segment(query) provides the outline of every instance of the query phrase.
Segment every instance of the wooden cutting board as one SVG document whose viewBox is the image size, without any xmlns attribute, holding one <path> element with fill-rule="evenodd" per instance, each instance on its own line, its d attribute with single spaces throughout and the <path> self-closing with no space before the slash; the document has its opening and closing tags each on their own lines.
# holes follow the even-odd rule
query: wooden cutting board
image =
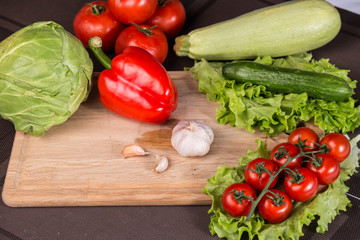
<svg viewBox="0 0 360 240">
<path fill-rule="evenodd" d="M 261 139 L 267 143 L 269 148 L 286 139 L 285 134 L 270 139 L 260 132 L 250 133 L 243 129 L 237 129 L 228 125 L 220 125 L 216 123 L 215 114 L 219 105 L 206 99 L 206 96 L 198 91 L 197 82 L 190 77 L 190 72 L 169 72 L 179 91 L 178 107 L 165 124 L 158 125 L 142 123 L 120 117 L 105 109 L 98 100 L 98 93 L 94 89 L 89 98 L 68 121 L 60 125 L 52 127 L 44 136 L 37 138 L 17 131 L 14 142 L 2 195 L 4 202 L 9 206 L 16 207 L 39 206 L 88 206 L 133 205 L 196 205 L 211 204 L 211 199 L 200 191 L 206 184 L 208 178 L 212 177 L 220 165 L 236 166 L 239 157 L 256 148 L 255 139 Z M 172 129 L 182 119 L 201 119 L 213 129 L 215 136 L 210 152 L 204 157 L 183 158 L 172 147 L 170 142 Z M 138 144 L 151 154 L 145 156 L 122 159 L 121 154 L 123 148 L 130 144 Z M 155 163 L 155 155 L 165 155 L 169 160 L 169 168 L 164 173 L 157 173 L 153 170 Z"/>
</svg>

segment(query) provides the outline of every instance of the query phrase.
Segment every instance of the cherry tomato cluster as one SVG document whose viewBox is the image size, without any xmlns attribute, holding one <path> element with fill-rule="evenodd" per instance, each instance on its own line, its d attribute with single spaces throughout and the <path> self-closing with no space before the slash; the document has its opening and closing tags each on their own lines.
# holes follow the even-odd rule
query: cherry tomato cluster
<svg viewBox="0 0 360 240">
<path fill-rule="evenodd" d="M 167 56 L 168 52 L 168 39 L 175 37 L 179 32 L 185 23 L 186 15 L 185 8 L 179 0 L 110 0 L 106 1 L 94 1 L 83 6 L 76 16 L 73 22 L 73 26 L 75 34 L 80 40 L 84 46 L 88 47 L 88 42 L 91 37 L 97 36 L 102 39 L 102 47 L 103 51 L 110 51 L 115 50 L 116 55 L 121 54 L 124 49 L 129 46 L 136 46 L 144 49 L 151 53 L 159 62 L 163 63 Z"/>
<path fill-rule="evenodd" d="M 349 155 L 351 150 L 350 144 L 347 138 L 343 135 L 339 133 L 330 133 L 326 135 L 320 140 L 317 134 L 311 128 L 301 127 L 294 130 L 289 136 L 287 142 L 280 143 L 271 150 L 269 158 L 258 158 L 251 161 L 247 164 L 244 174 L 245 182 L 232 184 L 226 188 L 222 195 L 221 201 L 224 210 L 230 215 L 235 217 L 250 216 L 256 208 L 258 212 L 266 221 L 273 223 L 278 223 L 283 221 L 288 218 L 291 213 L 293 202 L 304 202 L 313 198 L 318 192 L 321 186 L 333 183 L 338 177 L 340 173 L 340 162 L 344 161 Z"/>
</svg>

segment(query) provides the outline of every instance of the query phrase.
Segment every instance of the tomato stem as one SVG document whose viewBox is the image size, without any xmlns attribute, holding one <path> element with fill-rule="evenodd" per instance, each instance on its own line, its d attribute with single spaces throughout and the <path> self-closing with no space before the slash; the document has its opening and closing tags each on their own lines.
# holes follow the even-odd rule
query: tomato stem
<svg viewBox="0 0 360 240">
<path fill-rule="evenodd" d="M 246 195 L 244 190 L 240 191 L 236 190 L 238 189 L 233 189 L 233 190 L 228 193 L 228 194 L 232 194 L 234 196 L 234 200 L 235 200 L 240 204 L 242 204 L 242 202 L 244 199 L 248 199 L 249 200 L 253 203 L 253 198 Z"/>
<path fill-rule="evenodd" d="M 89 42 L 88 44 L 90 49 L 101 64 L 107 69 L 111 69 L 111 60 L 104 52 L 101 48 L 102 46 L 102 41 L 100 37 L 95 36 L 95 37 L 90 38 Z"/>
<path fill-rule="evenodd" d="M 323 159 L 320 157 L 316 157 L 313 153 L 311 158 L 310 156 L 310 160 L 309 162 L 317 169 L 322 165 Z"/>
<path fill-rule="evenodd" d="M 274 173 L 265 168 L 265 160 L 264 162 L 258 163 L 255 164 L 255 169 L 250 169 L 252 173 L 253 172 L 258 174 L 258 175 L 260 186 L 261 184 L 261 179 L 262 173 L 268 173 L 268 175 L 272 175 Z"/>
<path fill-rule="evenodd" d="M 280 146 L 282 147 L 279 147 L 278 151 L 274 154 L 274 157 L 277 159 L 281 159 L 279 158 L 285 157 L 289 158 L 290 156 L 287 152 L 285 147 L 284 146 Z"/>
<path fill-rule="evenodd" d="M 300 184 L 304 179 L 304 176 L 300 174 L 298 170 L 297 169 L 294 171 L 292 171 L 288 173 L 292 178 L 292 180 L 288 179 L 286 179 L 292 183 Z"/>
<path fill-rule="evenodd" d="M 174 0 L 158 0 L 158 6 L 163 7 L 169 2 Z"/>
<path fill-rule="evenodd" d="M 105 11 L 105 7 L 103 5 L 99 5 L 91 3 L 88 3 L 89 6 L 91 6 L 92 14 L 96 15 L 96 16 L 100 15 Z"/>
<path fill-rule="evenodd" d="M 324 144 L 320 145 L 319 144 L 320 151 L 321 149 L 324 153 L 328 153 L 330 151 L 330 147 L 328 145 Z"/>
<path fill-rule="evenodd" d="M 305 144 L 308 139 L 309 141 L 309 138 L 306 139 L 302 141 L 301 139 L 301 135 L 299 131 L 298 138 L 298 143 L 294 144 L 300 149 L 304 149 L 306 147 L 311 149 L 311 146 L 309 146 Z"/>
<path fill-rule="evenodd" d="M 142 27 L 139 25 L 135 23 L 132 23 L 132 25 L 136 27 L 139 31 L 147 36 L 151 37 L 153 34 L 152 29 L 156 28 L 157 26 L 158 25 L 151 26 L 153 27 L 145 28 L 147 27 Z"/>
<path fill-rule="evenodd" d="M 269 190 L 268 189 L 268 193 L 273 194 L 271 195 L 267 195 L 268 198 L 272 200 L 273 204 L 278 207 L 287 203 L 284 202 L 284 196 L 283 196 L 278 193 L 274 193 L 273 191 Z"/>
</svg>

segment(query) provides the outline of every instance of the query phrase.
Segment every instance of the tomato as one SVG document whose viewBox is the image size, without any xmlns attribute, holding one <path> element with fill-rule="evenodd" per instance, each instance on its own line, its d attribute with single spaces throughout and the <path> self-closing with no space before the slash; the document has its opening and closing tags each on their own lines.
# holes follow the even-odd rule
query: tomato
<svg viewBox="0 0 360 240">
<path fill-rule="evenodd" d="M 100 1 L 94 1 L 82 7 L 75 17 L 73 23 L 74 32 L 76 36 L 82 43 L 86 47 L 88 47 L 88 42 L 91 37 L 97 36 L 102 39 L 102 47 L 103 51 L 109 51 L 114 49 L 116 39 L 118 35 L 124 27 L 124 25 L 117 21 L 111 12 L 107 3 Z"/>
<path fill-rule="evenodd" d="M 249 185 L 245 183 L 234 183 L 226 188 L 223 193 L 221 199 L 222 205 L 225 211 L 230 215 L 234 217 L 237 217 L 246 216 L 249 212 L 251 208 L 252 203 L 250 199 L 247 198 L 252 198 L 254 201 L 257 197 L 257 195 L 255 190 Z"/>
<path fill-rule="evenodd" d="M 338 133 L 329 133 L 322 138 L 320 142 L 320 146 L 325 144 L 330 150 L 328 153 L 333 156 L 340 162 L 344 161 L 349 155 L 351 150 L 351 146 L 348 139 L 342 134 Z"/>
<path fill-rule="evenodd" d="M 147 21 L 154 13 L 157 7 L 158 0 L 107 0 L 111 11 L 117 20 L 124 24 L 129 25 L 133 23 L 141 24 Z"/>
<path fill-rule="evenodd" d="M 274 161 L 278 166 L 279 167 L 280 167 L 285 164 L 285 163 L 289 157 L 287 156 L 294 157 L 300 153 L 300 149 L 295 145 L 291 143 L 285 142 L 286 143 L 281 143 L 274 147 L 271 152 L 270 155 L 270 160 Z M 300 156 L 296 158 L 295 158 L 288 163 L 286 167 L 292 169 L 296 167 L 300 167 L 302 163 L 303 158 L 304 157 Z M 285 154 L 284 150 L 285 151 L 287 152 Z"/>
<path fill-rule="evenodd" d="M 302 149 L 305 152 L 318 150 L 319 148 L 319 138 L 315 131 L 309 128 L 305 127 L 300 127 L 295 129 L 295 130 L 291 132 L 288 138 L 288 142 L 292 143 L 293 144 L 298 144 Z"/>
<path fill-rule="evenodd" d="M 292 208 L 292 200 L 287 194 L 280 190 L 276 189 L 270 189 L 270 192 L 266 193 L 259 202 L 257 207 L 258 209 L 259 214 L 267 221 L 271 223 L 279 223 L 287 219 L 291 212 Z"/>
<path fill-rule="evenodd" d="M 314 197 L 317 192 L 319 184 L 318 180 L 314 172 L 306 168 L 299 167 L 292 170 L 297 174 L 286 174 L 284 181 L 284 189 L 287 194 L 295 201 L 302 202 L 307 201 Z"/>
<path fill-rule="evenodd" d="M 159 62 L 163 63 L 167 56 L 168 52 L 168 43 L 165 34 L 160 30 L 156 28 L 157 27 L 153 28 L 149 25 L 141 24 L 143 25 L 134 26 L 134 25 L 126 27 L 119 35 L 116 40 L 115 51 L 116 55 L 121 54 L 124 49 L 129 46 L 134 46 L 139 47 L 146 50 L 152 54 Z"/>
<path fill-rule="evenodd" d="M 178 0 L 159 0 L 157 8 L 154 14 L 148 19 L 146 23 L 152 26 L 157 25 L 159 29 L 161 29 L 169 39 L 175 37 L 179 33 L 183 26 L 185 22 L 186 18 L 186 12 L 184 7 L 182 3 Z"/>
<path fill-rule="evenodd" d="M 340 173 L 340 165 L 339 163 L 332 155 L 324 153 L 318 153 L 320 154 L 316 154 L 314 159 L 310 160 L 311 161 L 307 163 L 307 168 L 314 172 L 318 178 L 319 184 L 326 185 L 333 183 L 338 177 Z"/>
<path fill-rule="evenodd" d="M 262 158 L 257 158 L 248 163 L 245 169 L 245 181 L 255 189 L 259 191 L 260 191 L 265 187 L 268 182 L 270 178 L 270 176 L 266 171 L 266 170 L 274 174 L 278 169 L 277 165 L 272 161 L 268 159 Z M 278 175 L 272 182 L 269 187 L 272 188 L 276 185 L 278 179 Z M 259 177 L 259 173 L 260 175 L 260 180 Z"/>
</svg>

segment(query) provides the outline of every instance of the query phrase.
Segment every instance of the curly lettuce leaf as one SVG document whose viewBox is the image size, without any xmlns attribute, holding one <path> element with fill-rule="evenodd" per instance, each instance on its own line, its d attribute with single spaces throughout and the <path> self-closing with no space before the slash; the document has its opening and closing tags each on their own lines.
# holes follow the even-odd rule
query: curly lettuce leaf
<svg viewBox="0 0 360 240">
<path fill-rule="evenodd" d="M 269 136 L 275 136 L 283 132 L 290 132 L 295 129 L 296 125 L 299 121 L 308 121 L 312 119 L 316 125 L 326 133 L 335 131 L 344 133 L 351 132 L 360 125 L 360 106 L 356 106 L 356 100 L 351 97 L 346 101 L 337 102 L 308 98 L 307 93 L 297 94 L 286 94 L 274 93 L 267 91 L 265 87 L 260 85 L 253 85 L 249 83 L 242 84 L 238 84 L 234 81 L 225 79 L 222 75 L 221 68 L 224 62 L 209 62 L 203 59 L 195 64 L 191 69 L 193 78 L 198 81 L 198 87 L 199 91 L 206 94 L 207 98 L 211 101 L 215 101 L 220 104 L 220 108 L 216 110 L 216 119 L 219 124 L 229 124 L 235 127 L 247 129 L 250 132 L 254 132 L 256 127 Z M 349 70 L 345 70 L 339 69 L 330 63 L 328 59 L 322 59 L 315 61 L 309 53 L 303 53 L 283 58 L 259 57 L 254 61 L 264 64 L 282 67 L 286 67 L 331 74 L 342 78 L 349 83 L 352 88 L 356 88 L 356 81 L 351 80 L 348 76 Z"/>
<path fill-rule="evenodd" d="M 302 230 L 304 225 L 308 226 L 313 220 L 317 218 L 317 225 L 316 232 L 323 233 L 328 230 L 328 224 L 342 211 L 346 211 L 347 207 L 351 207 L 351 203 L 346 194 L 349 189 L 344 182 L 350 178 L 357 170 L 359 166 L 360 149 L 358 148 L 357 143 L 360 139 L 360 134 L 350 141 L 352 148 L 351 153 L 347 159 L 341 163 L 341 172 L 339 177 L 334 183 L 330 184 L 325 191 L 316 195 L 312 200 L 302 203 L 298 202 L 294 204 L 292 213 L 289 218 L 281 223 L 275 224 L 266 223 L 256 212 L 248 222 L 245 217 L 236 218 L 229 215 L 222 209 L 221 202 L 221 195 L 227 186 L 236 182 L 243 182 L 245 166 L 252 160 L 258 157 L 269 157 L 269 152 L 266 144 L 260 140 L 256 140 L 258 147 L 253 151 L 248 151 L 247 155 L 239 158 L 237 167 L 230 168 L 226 166 L 220 166 L 214 176 L 208 180 L 207 185 L 203 188 L 203 192 L 209 195 L 213 200 L 212 205 L 209 211 L 211 215 L 209 229 L 212 235 L 217 235 L 221 238 L 234 239 L 240 239 L 245 236 L 253 240 L 256 236 L 259 240 L 266 239 L 298 239 L 304 235 Z"/>
</svg>

